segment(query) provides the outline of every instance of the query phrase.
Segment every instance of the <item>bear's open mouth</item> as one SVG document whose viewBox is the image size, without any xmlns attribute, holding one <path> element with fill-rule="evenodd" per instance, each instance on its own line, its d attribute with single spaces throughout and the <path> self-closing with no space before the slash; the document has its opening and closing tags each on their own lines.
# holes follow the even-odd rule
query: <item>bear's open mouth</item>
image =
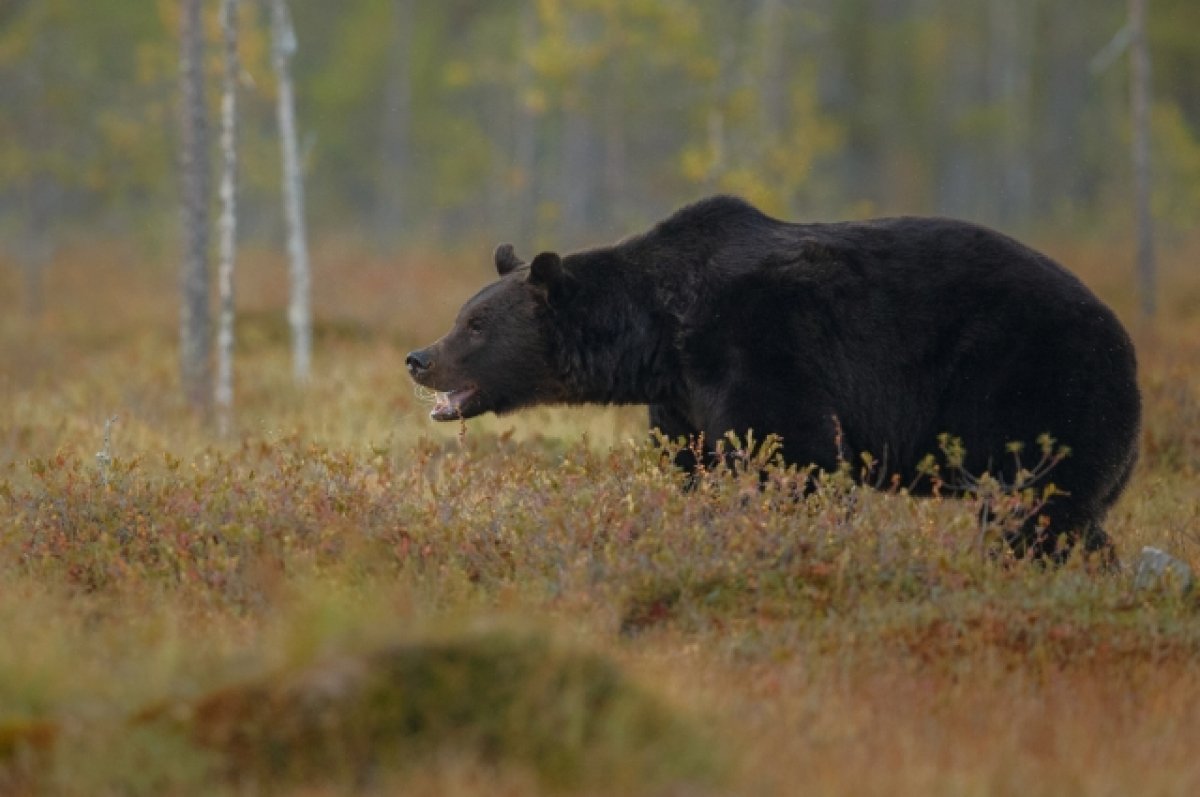
<svg viewBox="0 0 1200 797">
<path fill-rule="evenodd" d="M 440 421 L 449 421 L 469 417 L 468 413 L 464 411 L 464 404 L 477 393 L 477 387 L 469 386 L 451 391 L 437 393 L 435 405 L 429 414 L 432 419 Z"/>
</svg>

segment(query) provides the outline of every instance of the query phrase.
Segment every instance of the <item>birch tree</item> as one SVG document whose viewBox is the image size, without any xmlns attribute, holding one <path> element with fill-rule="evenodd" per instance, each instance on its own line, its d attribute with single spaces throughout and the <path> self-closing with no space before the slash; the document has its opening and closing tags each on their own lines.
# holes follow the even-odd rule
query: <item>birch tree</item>
<svg viewBox="0 0 1200 797">
<path fill-rule="evenodd" d="M 995 133 L 993 164 L 994 184 L 999 187 L 994 196 L 994 215 L 1003 224 L 1023 224 L 1028 220 L 1033 193 L 1033 177 L 1030 151 L 1029 106 L 1033 88 L 1031 63 L 1034 20 L 1032 4 L 991 3 L 988 7 L 988 30 L 990 56 L 987 71 L 987 82 L 993 106 L 1003 110 L 1003 116 Z"/>
<path fill-rule="evenodd" d="M 1134 196 L 1137 243 L 1137 269 L 1142 317 L 1151 318 L 1156 314 L 1156 273 L 1151 205 L 1150 140 L 1150 119 L 1151 69 L 1146 38 L 1146 0 L 1129 0 L 1130 27 L 1132 152 L 1134 179 Z"/>
<path fill-rule="evenodd" d="M 520 12 L 518 62 L 516 81 L 515 125 L 512 156 L 517 172 L 517 186 L 515 198 L 515 227 L 517 240 L 526 243 L 531 242 L 534 236 L 536 213 L 538 146 L 538 113 L 534 107 L 535 77 L 529 55 L 536 45 L 538 33 L 537 14 L 535 6 L 531 3 L 524 3 Z"/>
<path fill-rule="evenodd" d="M 311 312 L 310 305 L 311 281 L 304 215 L 304 188 L 297 141 L 294 92 L 290 71 L 290 62 L 298 46 L 286 0 L 271 0 L 273 43 L 273 61 L 278 83 L 277 113 L 282 161 L 282 190 L 287 230 L 287 248 L 289 261 L 290 295 L 288 314 L 293 350 L 293 371 L 295 380 L 302 384 L 308 381 L 311 364 Z"/>
<path fill-rule="evenodd" d="M 181 375 L 185 398 L 194 407 L 206 410 L 210 407 L 211 390 L 209 382 L 210 330 L 209 304 L 210 298 L 208 257 L 209 197 L 210 188 L 207 115 L 205 102 L 202 0 L 182 0 L 180 59 L 181 96 L 181 160 L 183 191 L 183 222 L 184 244 L 181 280 Z"/>
<path fill-rule="evenodd" d="M 23 235 L 18 236 L 18 255 L 24 275 L 26 312 L 30 319 L 40 318 L 44 305 L 44 271 L 54 249 L 50 235 L 54 185 L 50 178 L 48 163 L 54 148 L 52 130 L 44 102 L 31 102 L 26 119 L 29 132 L 26 160 L 32 164 L 24 184 L 28 199 L 28 212 Z M 23 76 L 21 88 L 25 97 L 34 98 L 46 96 L 47 65 L 53 55 L 47 37 L 42 35 L 32 43 Z M 47 24 L 48 10 L 41 5 L 29 12 L 35 15 L 35 26 L 40 27 Z"/>
<path fill-rule="evenodd" d="M 232 420 L 233 396 L 233 356 L 235 300 L 234 295 L 234 280 L 237 228 L 237 86 L 240 70 L 238 51 L 238 0 L 222 0 L 220 18 L 223 42 L 222 100 L 221 137 L 222 167 L 219 193 L 221 204 L 219 231 L 217 369 L 215 395 L 220 433 L 228 434 Z"/>
<path fill-rule="evenodd" d="M 406 181 L 409 175 L 413 99 L 412 50 L 415 0 L 392 0 L 390 6 L 391 32 L 389 52 L 387 56 L 382 118 L 378 192 L 376 203 L 376 233 L 379 240 L 389 244 L 394 243 L 406 219 L 404 199 Z"/>
</svg>

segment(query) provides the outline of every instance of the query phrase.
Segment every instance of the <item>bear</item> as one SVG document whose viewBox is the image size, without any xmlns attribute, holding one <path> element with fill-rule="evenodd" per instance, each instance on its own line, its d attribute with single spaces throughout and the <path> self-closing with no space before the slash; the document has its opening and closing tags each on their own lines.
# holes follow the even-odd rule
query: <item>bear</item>
<svg viewBox="0 0 1200 797">
<path fill-rule="evenodd" d="M 435 344 L 407 354 L 406 367 L 416 383 L 440 392 L 431 417 L 442 422 L 544 404 L 647 404 L 650 426 L 671 439 L 693 441 L 676 459 L 684 469 L 696 469 L 695 441 L 702 440 L 701 457 L 728 434 L 777 437 L 785 462 L 833 471 L 851 455 L 869 451 L 900 484 L 917 484 L 946 434 L 961 442 L 963 474 L 992 473 L 1002 484 L 1015 484 L 1020 466 L 1011 446 L 1052 437 L 1071 451 L 1049 474 L 1057 492 L 1008 539 L 1018 556 L 1063 558 L 1081 538 L 1086 552 L 1112 557 L 1112 543 L 1100 524 L 1129 481 L 1137 456 L 1141 406 L 1134 346 L 1116 315 L 1073 274 L 1045 255 L 982 225 L 944 218 L 902 217 L 831 223 L 790 223 L 770 217 L 739 197 L 714 196 L 684 207 L 648 230 L 615 243 L 562 256 L 547 250 L 525 263 L 507 243 L 493 252 L 498 278 L 464 303 L 451 330 Z"/>
</svg>

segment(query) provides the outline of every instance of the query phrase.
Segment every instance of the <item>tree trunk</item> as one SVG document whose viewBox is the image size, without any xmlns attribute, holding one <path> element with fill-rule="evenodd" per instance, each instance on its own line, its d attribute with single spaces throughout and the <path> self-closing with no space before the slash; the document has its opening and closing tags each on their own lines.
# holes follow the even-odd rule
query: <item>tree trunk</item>
<svg viewBox="0 0 1200 797">
<path fill-rule="evenodd" d="M 220 433 L 227 436 L 231 428 L 233 403 L 234 283 L 236 249 L 237 107 L 237 84 L 239 76 L 237 13 L 239 0 L 222 0 L 220 19 L 223 37 L 223 80 L 221 137 L 222 169 L 219 194 L 221 202 L 219 229 L 217 375 L 215 393 Z"/>
<path fill-rule="evenodd" d="M 1039 190 L 1031 191 L 1034 218 L 1072 224 L 1079 210 L 1086 209 L 1097 191 L 1089 179 L 1082 146 L 1063 147 L 1061 142 L 1081 142 L 1089 139 L 1089 95 L 1095 93 L 1097 87 L 1090 81 L 1088 57 L 1092 55 L 1094 44 L 1088 27 L 1077 24 L 1090 7 L 1087 0 L 1039 4 L 1032 28 L 1038 32 L 1035 52 L 1039 54 L 1038 79 L 1034 81 L 1037 114 L 1031 125 L 1030 143 L 1034 154 L 1032 169 Z"/>
<path fill-rule="evenodd" d="M 786 74 L 784 67 L 784 56 L 785 8 L 781 0 L 762 0 L 759 9 L 759 51 L 761 75 L 760 111 L 763 143 L 770 146 L 780 143 L 787 118 Z"/>
<path fill-rule="evenodd" d="M 592 221 L 599 178 L 600 153 L 589 103 L 597 83 L 592 73 L 576 68 L 563 95 L 561 137 L 560 204 L 559 234 L 568 241 L 578 243 Z M 580 46 L 587 28 L 587 22 L 579 12 L 568 11 L 566 26 L 567 45 L 574 47 Z"/>
<path fill-rule="evenodd" d="M 831 22 L 833 37 L 837 55 L 830 67 L 838 77 L 838 100 L 833 111 L 844 118 L 846 141 L 840 178 L 843 185 L 849 187 L 848 199 L 854 204 L 868 203 L 878 205 L 883 195 L 880 177 L 883 169 L 882 144 L 878 127 L 870 117 L 872 113 L 871 96 L 879 88 L 873 85 L 878 37 L 873 29 L 876 22 L 876 11 L 870 0 L 844 0 L 836 5 Z"/>
<path fill-rule="evenodd" d="M 311 280 L 305 228 L 303 178 L 298 149 L 294 105 L 294 92 L 290 72 L 290 60 L 297 46 L 294 30 L 285 0 L 272 0 L 273 60 L 278 82 L 278 100 L 277 109 L 282 158 L 282 188 L 287 228 L 290 286 L 288 317 L 292 337 L 294 378 L 298 384 L 308 382 L 311 364 L 311 311 L 310 306 Z"/>
<path fill-rule="evenodd" d="M 391 4 L 392 30 L 383 100 L 384 104 L 381 130 L 380 167 L 376 191 L 375 223 L 377 240 L 392 245 L 405 224 L 405 184 L 409 176 L 409 156 L 412 113 L 412 35 L 414 0 L 393 0 Z"/>
<path fill-rule="evenodd" d="M 54 149 L 53 126 L 48 117 L 46 103 L 34 99 L 28 114 L 28 141 L 27 158 L 33 166 L 27 189 L 28 197 L 28 212 L 24 233 L 18 240 L 17 252 L 24 276 L 25 310 L 31 321 L 40 318 L 44 309 L 44 269 L 53 254 L 54 248 L 50 234 L 54 204 L 55 182 L 47 164 Z M 51 44 L 44 35 L 34 37 L 24 76 L 25 87 L 30 98 L 40 98 L 46 96 L 49 59 L 53 57 Z M 34 27 L 40 29 L 48 13 L 43 7 L 34 12 L 40 14 Z"/>
<path fill-rule="evenodd" d="M 1153 318 L 1156 313 L 1156 271 L 1152 221 L 1151 197 L 1150 126 L 1151 68 L 1145 30 L 1145 21 L 1147 0 L 1130 0 L 1131 52 L 1131 88 L 1132 154 L 1134 177 L 1134 194 L 1137 246 L 1137 270 L 1141 309 L 1144 318 Z"/>
<path fill-rule="evenodd" d="M 980 94 L 982 81 L 977 53 L 981 43 L 968 35 L 980 29 L 982 23 L 973 4 L 948 3 L 945 12 L 946 23 L 950 29 L 967 32 L 948 41 L 942 101 L 937 105 L 936 145 L 937 151 L 938 186 L 935 197 L 937 213 L 964 218 L 979 218 L 983 207 L 979 200 L 979 186 L 985 182 L 981 171 L 977 142 L 961 130 L 961 119 L 973 113 Z"/>
<path fill-rule="evenodd" d="M 205 410 L 210 407 L 211 392 L 209 386 L 210 326 L 209 308 L 210 296 L 208 257 L 210 175 L 208 149 L 208 128 L 204 85 L 202 0 L 183 0 L 181 20 L 182 158 L 184 248 L 181 279 L 181 376 L 185 397 L 191 406 Z"/>
<path fill-rule="evenodd" d="M 559 234 L 571 241 L 577 242 L 591 221 L 596 177 L 595 160 L 596 148 L 591 121 L 583 107 L 584 92 L 581 87 L 568 102 L 563 111 L 564 117 L 562 128 L 562 165 L 560 186 L 562 209 Z"/>
<path fill-rule="evenodd" d="M 45 143 L 36 143 L 31 157 L 38 165 L 29 185 L 28 214 L 24 238 L 18 250 L 24 276 L 25 290 L 25 306 L 27 315 L 32 321 L 41 318 L 45 305 L 44 273 L 47 265 L 53 256 L 55 247 L 51 235 L 56 189 L 52 176 L 45 167 Z M 33 126 L 40 142 L 50 141 L 44 113 L 39 110 L 33 113 Z"/>
<path fill-rule="evenodd" d="M 516 170 L 515 223 L 518 241 L 525 246 L 532 245 L 536 227 L 537 165 L 537 140 L 538 132 L 536 111 L 531 106 L 530 96 L 534 88 L 534 75 L 528 54 L 536 44 L 537 34 L 537 12 L 534 4 L 531 0 L 524 5 L 521 12 L 519 36 L 520 40 L 518 73 L 516 80 L 516 102 L 514 138 L 513 145 Z"/>
<path fill-rule="evenodd" d="M 993 3 L 988 6 L 990 45 L 989 79 L 991 99 L 1003 109 L 1003 118 L 994 150 L 995 184 L 999 190 L 995 205 L 997 222 L 1007 225 L 1021 225 L 1029 221 L 1033 177 L 1030 156 L 1029 133 L 1029 117 L 1031 92 L 1032 22 L 1029 5 L 1021 3 L 1005 4 Z"/>
<path fill-rule="evenodd" d="M 624 218 L 627 199 L 628 150 L 627 137 L 627 114 L 624 107 L 625 97 L 621 80 L 624 70 L 620 64 L 612 64 L 606 84 L 604 99 L 604 121 L 603 168 L 602 175 L 604 199 L 600 215 L 600 222 L 612 228 L 614 233 L 624 225 L 630 223 L 632 219 Z"/>
</svg>

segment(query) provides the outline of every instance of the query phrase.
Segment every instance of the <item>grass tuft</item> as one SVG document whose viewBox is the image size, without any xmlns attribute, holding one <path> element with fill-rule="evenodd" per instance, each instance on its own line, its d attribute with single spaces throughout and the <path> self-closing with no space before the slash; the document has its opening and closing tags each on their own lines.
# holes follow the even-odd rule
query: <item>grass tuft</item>
<svg viewBox="0 0 1200 797">
<path fill-rule="evenodd" d="M 223 774 L 244 788 L 286 781 L 365 782 L 377 771 L 402 768 L 446 750 L 469 752 L 483 762 L 530 767 L 546 785 L 558 788 L 587 786 L 629 792 L 687 780 L 707 780 L 713 775 L 712 753 L 692 729 L 644 691 L 630 683 L 613 664 L 597 656 L 566 652 L 537 636 L 492 632 L 449 639 L 391 646 L 361 655 L 341 655 L 281 676 L 274 675 L 225 687 L 185 703 L 177 702 L 140 714 L 138 724 L 177 728 L 201 748 L 219 754 Z"/>
</svg>

